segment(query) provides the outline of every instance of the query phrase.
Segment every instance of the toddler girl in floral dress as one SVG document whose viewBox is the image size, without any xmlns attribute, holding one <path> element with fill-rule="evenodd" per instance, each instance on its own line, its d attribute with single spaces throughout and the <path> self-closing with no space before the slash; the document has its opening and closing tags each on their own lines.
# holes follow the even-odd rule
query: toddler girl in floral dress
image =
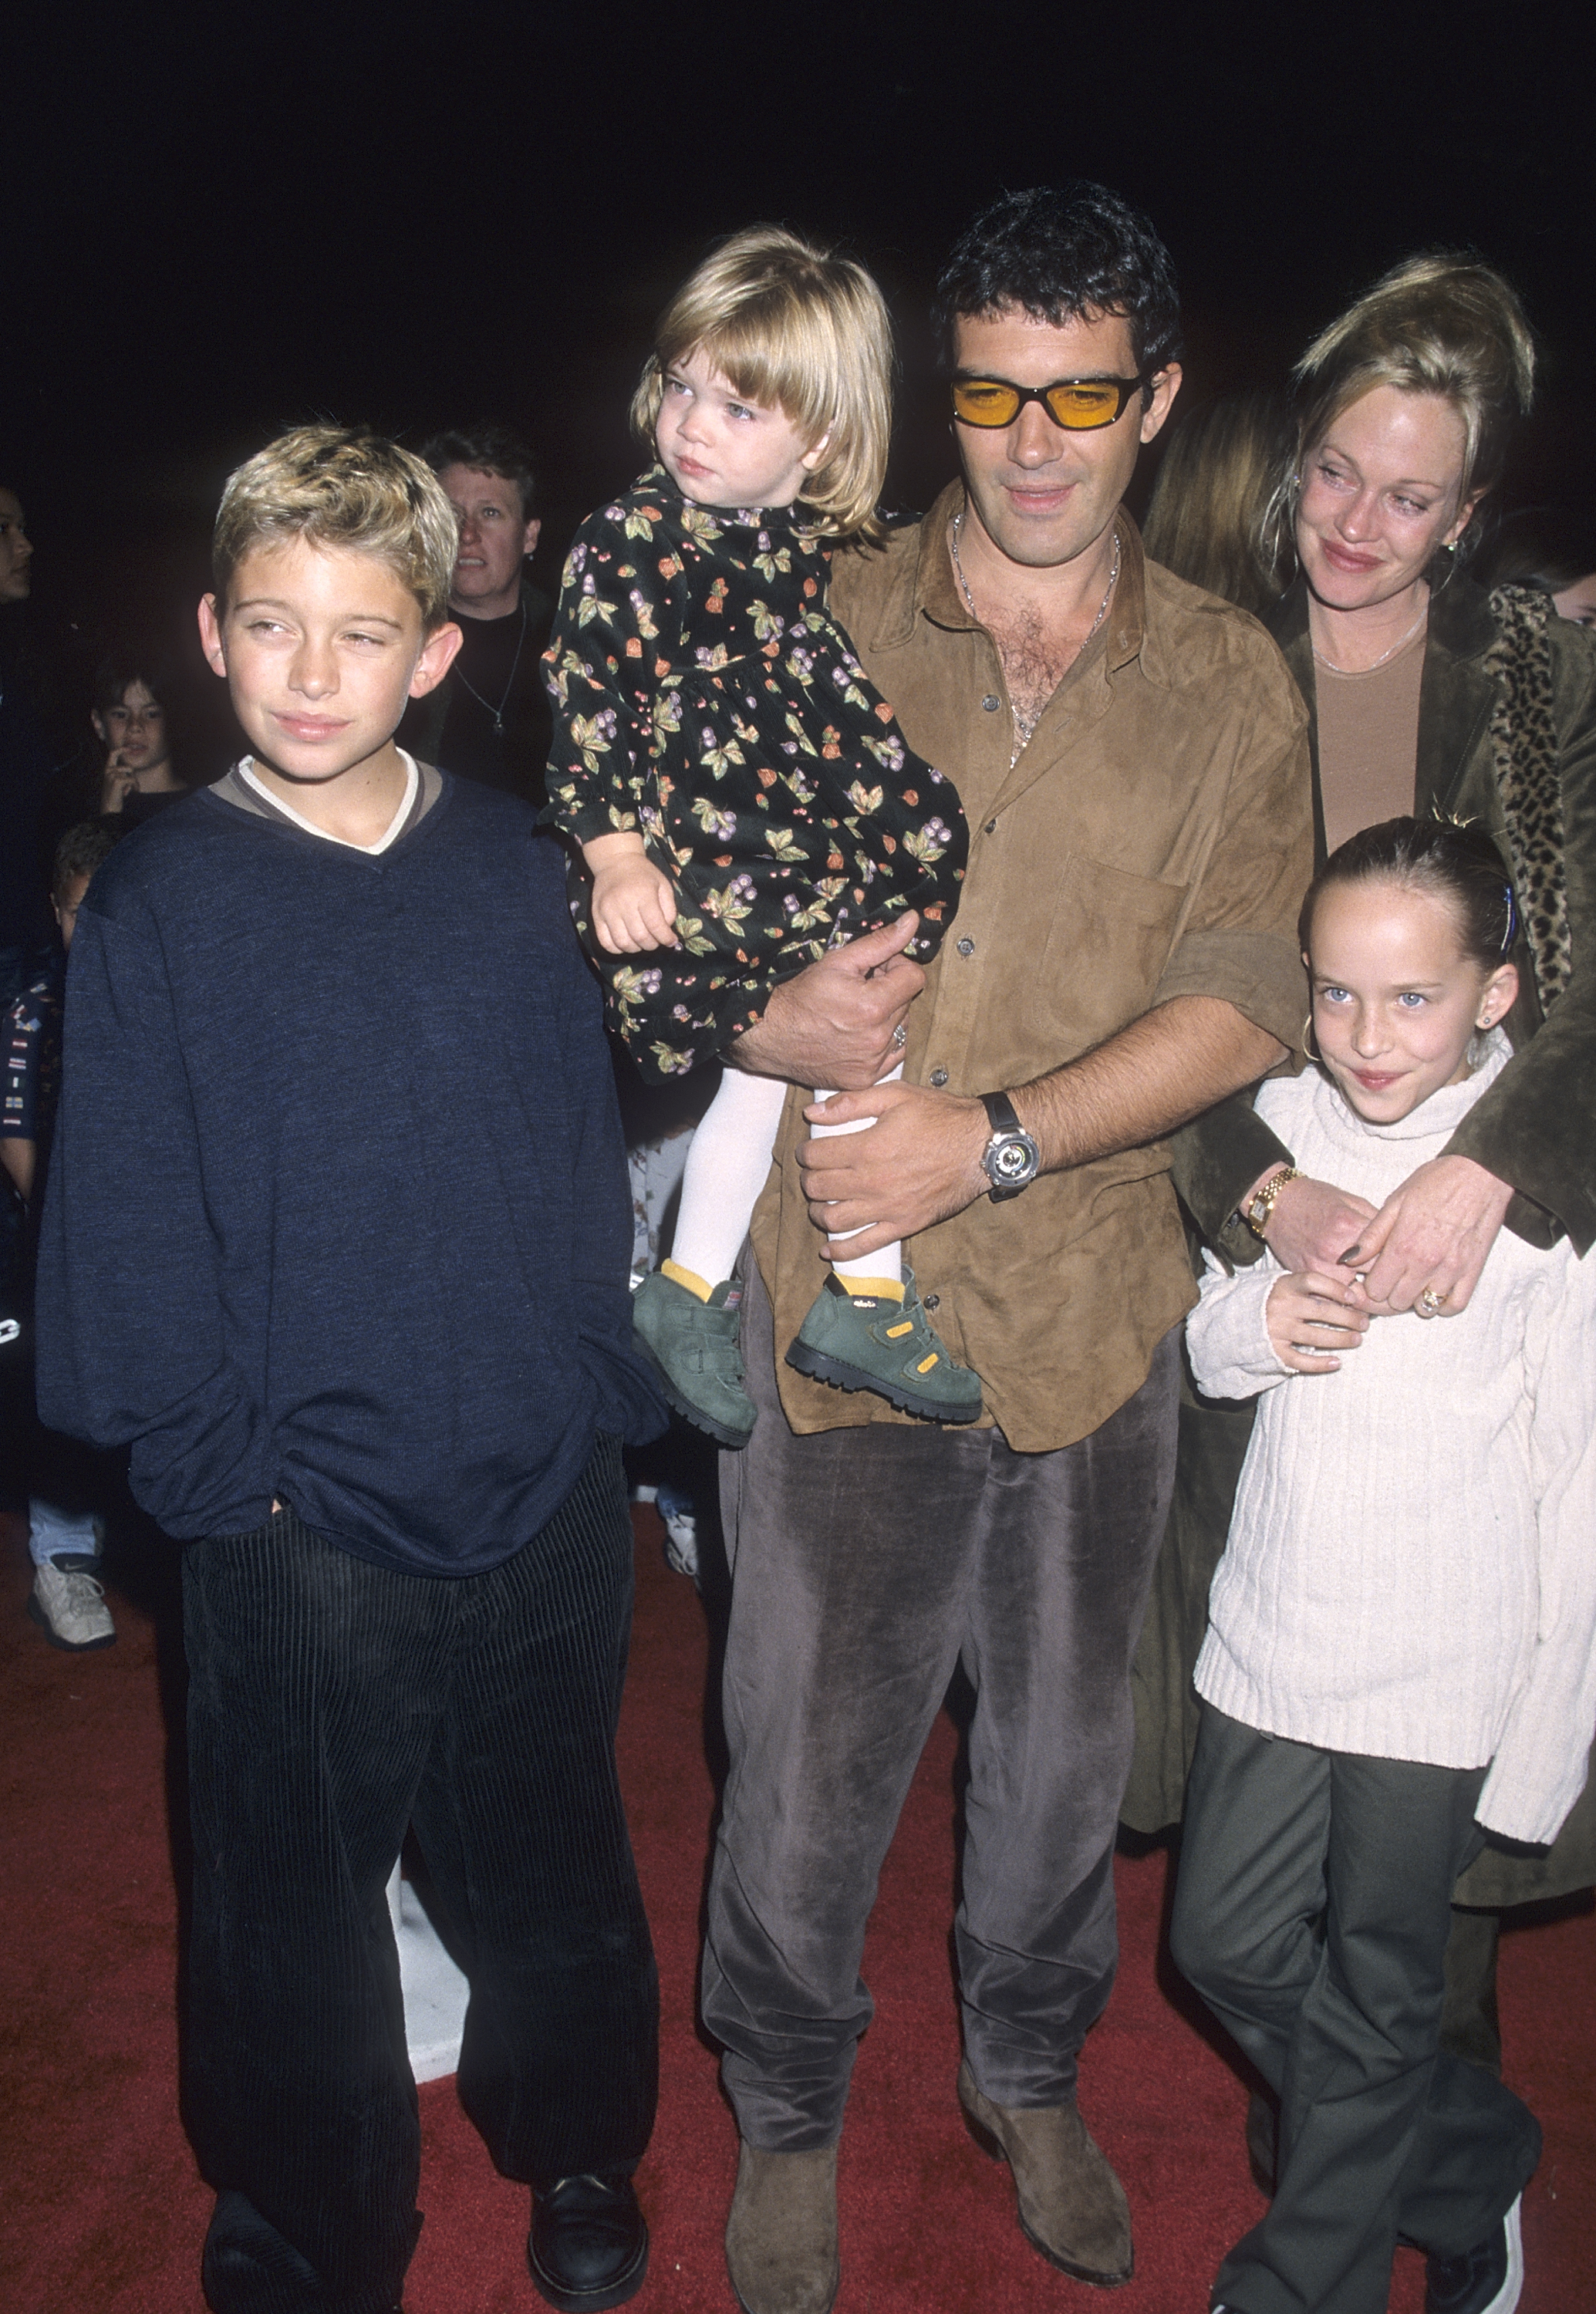
<svg viewBox="0 0 1596 2314">
<path fill-rule="evenodd" d="M 915 957 L 932 956 L 954 914 L 968 835 L 952 784 L 913 755 L 826 608 L 829 554 L 839 539 L 879 534 L 874 510 L 885 470 L 890 420 L 891 325 L 870 276 L 775 227 L 736 234 L 695 272 L 666 310 L 631 412 L 660 462 L 580 527 L 568 561 L 547 670 L 556 720 L 548 778 L 552 817 L 573 842 L 577 928 L 604 984 L 609 1018 L 647 1077 L 660 1081 L 718 1055 L 762 1015 L 775 986 L 844 940 L 916 911 Z M 770 1164 L 787 1088 L 732 1068 L 699 1129 L 687 1164 L 672 1257 L 638 1289 L 634 1322 L 676 1409 L 729 1447 L 746 1443 L 755 1414 L 743 1387 L 733 1267 Z M 972 1421 L 981 1411 L 980 1377 L 956 1363 L 933 1332 L 897 1245 L 835 1266 L 787 1356 L 795 1367 L 846 1389 L 876 1390 L 904 1411 L 942 1422 Z"/>
</svg>

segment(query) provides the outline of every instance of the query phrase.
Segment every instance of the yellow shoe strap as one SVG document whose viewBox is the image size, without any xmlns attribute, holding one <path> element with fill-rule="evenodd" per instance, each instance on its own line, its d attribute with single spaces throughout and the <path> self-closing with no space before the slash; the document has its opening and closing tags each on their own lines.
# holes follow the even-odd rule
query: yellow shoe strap
<svg viewBox="0 0 1596 2314">
<path fill-rule="evenodd" d="M 705 1304 L 709 1303 L 714 1290 L 713 1285 L 693 1272 L 667 1259 L 661 1265 L 661 1274 L 685 1288 Z"/>
<path fill-rule="evenodd" d="M 871 1296 L 901 1303 L 904 1298 L 904 1288 L 901 1279 L 875 1278 L 839 1273 L 839 1282 L 850 1294 Z"/>
</svg>

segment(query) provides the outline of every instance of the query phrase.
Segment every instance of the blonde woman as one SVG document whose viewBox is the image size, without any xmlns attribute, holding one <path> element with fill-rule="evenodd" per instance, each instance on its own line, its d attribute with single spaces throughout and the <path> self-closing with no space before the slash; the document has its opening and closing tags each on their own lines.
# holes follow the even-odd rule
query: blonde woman
<svg viewBox="0 0 1596 2314">
<path fill-rule="evenodd" d="M 1487 596 L 1466 574 L 1483 502 L 1500 477 L 1509 437 L 1531 402 L 1535 349 L 1519 300 L 1501 275 L 1472 260 L 1425 255 L 1397 267 L 1315 340 L 1299 366 L 1298 454 L 1265 526 L 1293 550 L 1299 574 L 1269 622 L 1311 711 L 1320 857 L 1362 826 L 1409 811 L 1477 820 L 1501 844 L 1512 870 L 1526 939 L 1521 997 L 1508 1025 L 1515 1058 L 1439 1160 L 1415 1171 L 1376 1214 L 1329 1184 L 1286 1179 L 1287 1153 L 1259 1145 L 1247 1153 L 1227 1207 L 1262 1222 L 1261 1236 L 1294 1267 L 1356 1252 L 1375 1310 L 1459 1312 L 1504 1222 L 1535 1243 L 1568 1234 L 1583 1254 L 1596 1234 L 1596 669 L 1592 640 L 1556 618 L 1543 593 L 1510 587 Z"/>
</svg>

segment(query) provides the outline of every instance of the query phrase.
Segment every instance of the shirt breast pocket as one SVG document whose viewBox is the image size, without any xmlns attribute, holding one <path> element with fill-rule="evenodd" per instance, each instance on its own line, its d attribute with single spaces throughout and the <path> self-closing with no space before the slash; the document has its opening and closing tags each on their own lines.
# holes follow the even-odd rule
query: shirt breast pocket
<svg viewBox="0 0 1596 2314">
<path fill-rule="evenodd" d="M 1034 983 L 1035 1001 L 1064 1034 L 1066 1051 L 1076 1055 L 1120 1030 L 1148 1010 L 1169 959 L 1184 914 L 1189 888 L 1137 875 L 1085 854 L 1069 854 L 1054 893 L 1050 922 Z"/>
</svg>

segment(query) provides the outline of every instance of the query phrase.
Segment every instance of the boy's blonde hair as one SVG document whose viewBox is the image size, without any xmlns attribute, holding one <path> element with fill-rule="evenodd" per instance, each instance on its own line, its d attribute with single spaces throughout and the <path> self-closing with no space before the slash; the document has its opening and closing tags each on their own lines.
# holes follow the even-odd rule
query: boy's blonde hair
<svg viewBox="0 0 1596 2314">
<path fill-rule="evenodd" d="M 865 269 L 775 225 L 755 225 L 730 237 L 690 277 L 664 312 L 630 410 L 638 434 L 652 445 L 666 368 L 698 349 L 749 401 L 781 410 L 810 446 L 829 436 L 826 450 L 798 493 L 820 530 L 833 536 L 884 535 L 876 510 L 886 472 L 891 429 L 892 330 L 881 291 Z"/>
<path fill-rule="evenodd" d="M 1532 406 L 1536 359 L 1533 336 L 1521 303 L 1502 274 L 1471 256 L 1441 252 L 1418 255 L 1396 265 L 1311 343 L 1293 372 L 1298 392 L 1297 463 L 1273 494 L 1264 526 L 1265 554 L 1289 551 L 1303 463 L 1350 405 L 1380 386 L 1443 398 L 1456 412 L 1466 434 L 1459 505 L 1481 498 L 1500 478 L 1513 426 Z M 1458 545 L 1466 552 L 1480 526 L 1477 508 Z"/>
<path fill-rule="evenodd" d="M 303 538 L 313 545 L 362 552 L 384 563 L 416 598 L 428 632 L 445 620 L 458 546 L 458 517 L 433 472 L 422 460 L 385 437 L 322 424 L 298 428 L 282 435 L 233 473 L 225 484 L 213 534 L 213 564 L 218 603 L 224 607 L 234 572 L 249 552 Z"/>
</svg>

